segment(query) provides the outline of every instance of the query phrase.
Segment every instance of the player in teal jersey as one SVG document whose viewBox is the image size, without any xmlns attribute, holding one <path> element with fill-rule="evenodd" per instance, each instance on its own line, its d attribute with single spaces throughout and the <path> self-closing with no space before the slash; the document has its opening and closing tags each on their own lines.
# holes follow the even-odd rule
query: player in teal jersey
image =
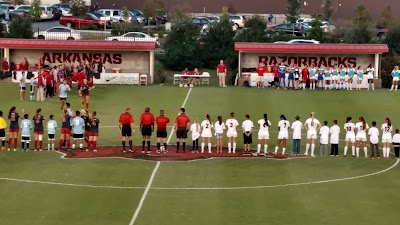
<svg viewBox="0 0 400 225">
<path fill-rule="evenodd" d="M 343 89 L 341 88 L 345 89 L 345 85 L 346 75 L 347 72 L 345 67 L 343 67 L 345 66 L 341 64 L 340 66 L 339 64 L 339 89 Z"/>
<path fill-rule="evenodd" d="M 327 90 L 329 88 L 331 91 L 332 89 L 331 76 L 332 72 L 332 68 L 330 67 L 329 66 L 327 70 L 325 70 L 325 74 L 324 78 L 325 82 L 325 90 Z"/>
<path fill-rule="evenodd" d="M 336 90 L 338 90 L 338 75 L 339 71 L 337 65 L 338 64 L 335 64 L 333 69 L 332 70 L 332 88 L 334 83 L 335 85 Z"/>
<path fill-rule="evenodd" d="M 393 72 L 392 70 L 391 74 L 393 78 L 391 89 L 390 91 L 393 91 L 393 88 L 396 92 L 398 88 L 398 86 L 400 71 L 398 66 L 395 66 Z"/>
<path fill-rule="evenodd" d="M 31 130 L 33 127 L 31 120 L 29 120 L 29 115 L 27 114 L 25 114 L 23 118 L 24 118 L 21 122 L 20 127 L 21 131 L 22 147 L 22 151 L 24 151 L 24 149 L 27 153 L 29 150 L 29 145 L 31 138 L 30 140 L 31 134 Z M 26 144 L 26 150 L 25 147 L 25 142 Z"/>
<path fill-rule="evenodd" d="M 58 126 L 56 121 L 54 119 L 54 115 L 50 115 L 50 119 L 47 123 L 48 141 L 48 146 L 47 150 L 50 151 L 50 150 L 53 151 L 55 150 L 55 146 L 54 148 L 56 130 Z"/>
<path fill-rule="evenodd" d="M 353 83 L 353 78 L 356 77 L 355 70 L 351 64 L 347 72 L 348 74 L 347 81 L 348 79 L 347 86 L 347 90 L 354 90 L 352 89 Z"/>
<path fill-rule="evenodd" d="M 309 70 L 310 87 L 310 90 L 315 90 L 315 86 L 316 84 L 315 85 L 316 80 L 315 82 L 316 76 L 316 69 L 314 64 L 312 64 Z"/>
<path fill-rule="evenodd" d="M 360 65 L 357 69 L 357 85 L 356 90 L 361 91 L 361 84 L 363 80 L 363 76 L 364 72 L 362 68 L 361 67 Z"/>
</svg>

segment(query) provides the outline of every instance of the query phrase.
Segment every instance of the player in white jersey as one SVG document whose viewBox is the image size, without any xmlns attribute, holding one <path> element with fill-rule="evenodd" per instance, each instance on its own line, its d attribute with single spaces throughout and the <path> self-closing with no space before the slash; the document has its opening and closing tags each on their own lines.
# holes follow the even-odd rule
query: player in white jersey
<svg viewBox="0 0 400 225">
<path fill-rule="evenodd" d="M 371 152 L 371 158 L 374 159 L 375 155 L 375 151 L 376 153 L 377 158 L 380 158 L 379 143 L 379 131 L 377 127 L 376 129 L 376 122 L 374 121 L 372 122 L 372 126 L 368 131 L 369 138 L 370 142 Z"/>
<path fill-rule="evenodd" d="M 236 148 L 236 144 L 237 132 L 236 128 L 239 124 L 237 120 L 234 117 L 234 112 L 231 112 L 230 115 L 230 119 L 227 119 L 227 120 L 225 124 L 227 127 L 227 132 L 226 134 L 228 138 L 228 153 L 230 154 L 232 149 L 232 152 L 235 153 Z"/>
<path fill-rule="evenodd" d="M 352 156 L 355 157 L 355 125 L 352 121 L 352 119 L 351 117 L 347 117 L 346 122 L 344 126 L 345 131 L 346 129 L 346 134 L 345 141 L 346 141 L 344 149 L 344 157 L 346 157 L 349 143 L 351 142 L 352 146 Z"/>
<path fill-rule="evenodd" d="M 304 124 L 304 127 L 307 132 L 307 141 L 305 155 L 308 155 L 308 151 L 311 144 L 311 156 L 314 157 L 315 157 L 314 153 L 315 147 L 315 140 L 317 139 L 317 135 L 319 130 L 321 127 L 321 123 L 316 119 L 315 118 L 315 113 L 313 112 L 311 112 L 311 118 L 307 119 Z"/>
<path fill-rule="evenodd" d="M 368 84 L 368 91 L 372 85 L 372 89 L 374 92 L 374 84 L 373 82 L 375 69 L 372 67 L 372 63 L 371 65 L 370 63 L 366 70 L 367 74 Z"/>
<path fill-rule="evenodd" d="M 362 116 L 359 118 L 359 122 L 356 125 L 356 133 L 357 131 L 356 138 L 357 143 L 356 146 L 356 154 L 357 158 L 359 157 L 360 145 L 361 144 L 363 145 L 363 149 L 365 154 L 365 158 L 368 158 L 368 154 L 366 142 L 367 140 L 367 132 L 369 128 L 368 124 L 366 123 L 364 118 Z"/>
<path fill-rule="evenodd" d="M 201 134 L 202 140 L 201 149 L 201 153 L 204 153 L 205 143 L 206 140 L 208 143 L 208 153 L 211 153 L 211 146 L 212 128 L 213 126 L 210 117 L 208 113 L 206 116 L 205 114 L 205 118 L 200 125 L 202 130 Z"/>
<path fill-rule="evenodd" d="M 278 124 L 278 128 L 279 132 L 278 134 L 277 147 L 276 145 L 274 154 L 276 155 L 277 154 L 281 143 L 283 148 L 282 151 L 282 155 L 286 154 L 285 153 L 286 147 L 286 143 L 289 136 L 289 134 L 288 130 L 290 127 L 290 123 L 283 114 L 280 117 L 280 120 Z"/>
<path fill-rule="evenodd" d="M 260 155 L 261 150 L 261 146 L 263 139 L 264 141 L 264 155 L 267 156 L 268 154 L 267 150 L 268 150 L 269 131 L 269 127 L 271 126 L 271 122 L 268 119 L 268 118 L 267 114 L 264 114 L 262 120 L 261 118 L 258 122 L 259 126 L 258 139 L 257 151 L 257 155 Z"/>
<path fill-rule="evenodd" d="M 385 160 L 389 159 L 390 150 L 390 146 L 392 142 L 392 136 L 391 134 L 392 130 L 392 126 L 391 122 L 389 118 L 385 118 L 385 122 L 386 123 L 382 124 L 381 130 L 382 128 L 382 134 L 383 152 L 383 156 Z"/>
<path fill-rule="evenodd" d="M 217 116 L 218 120 L 214 125 L 215 135 L 217 139 L 217 153 L 222 153 L 222 142 L 223 134 L 225 129 L 225 125 L 222 121 L 222 117 L 221 116 Z"/>
</svg>

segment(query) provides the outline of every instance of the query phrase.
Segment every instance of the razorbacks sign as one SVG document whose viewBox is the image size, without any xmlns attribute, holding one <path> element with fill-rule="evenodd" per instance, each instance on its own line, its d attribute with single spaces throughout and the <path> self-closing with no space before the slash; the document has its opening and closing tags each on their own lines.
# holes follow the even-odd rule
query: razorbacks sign
<svg viewBox="0 0 400 225">
<path fill-rule="evenodd" d="M 339 57 L 321 56 L 317 57 L 311 56 L 275 56 L 259 56 L 259 62 L 265 61 L 267 65 L 280 64 L 282 61 L 285 65 L 296 64 L 300 66 L 308 65 L 309 66 L 313 64 L 317 67 L 332 67 L 336 65 L 343 65 L 347 67 L 351 66 L 356 69 L 357 63 L 357 58 L 355 57 Z"/>
<path fill-rule="evenodd" d="M 86 61 L 95 63 L 99 63 L 106 64 L 106 63 L 113 64 L 122 64 L 122 54 L 118 53 L 113 54 L 111 53 L 67 53 L 49 52 L 45 52 L 42 57 L 45 63 L 55 64 L 67 62 L 70 63 L 82 61 Z"/>
</svg>

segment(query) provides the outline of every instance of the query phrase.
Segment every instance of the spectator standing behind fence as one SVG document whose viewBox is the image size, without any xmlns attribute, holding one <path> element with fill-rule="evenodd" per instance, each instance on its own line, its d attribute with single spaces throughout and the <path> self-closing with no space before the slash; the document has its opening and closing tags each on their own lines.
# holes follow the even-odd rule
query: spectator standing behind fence
<svg viewBox="0 0 400 225">
<path fill-rule="evenodd" d="M 220 62 L 217 66 L 217 73 L 219 80 L 219 86 L 222 87 L 226 87 L 225 78 L 226 78 L 227 70 L 226 63 L 225 65 L 223 60 L 220 60 Z"/>
</svg>

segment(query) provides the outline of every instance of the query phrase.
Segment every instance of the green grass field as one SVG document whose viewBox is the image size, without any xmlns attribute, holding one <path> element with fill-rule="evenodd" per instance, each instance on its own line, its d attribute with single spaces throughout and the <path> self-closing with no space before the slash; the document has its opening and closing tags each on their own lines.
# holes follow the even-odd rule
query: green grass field
<svg viewBox="0 0 400 225">
<path fill-rule="evenodd" d="M 73 224 L 92 225 L 156 225 L 202 225 L 287 224 L 306 225 L 313 224 L 336 225 L 356 225 L 397 224 L 400 181 L 400 167 L 394 157 L 387 161 L 375 159 L 334 157 L 323 157 L 282 160 L 274 160 L 258 158 L 220 158 L 183 162 L 156 162 L 113 158 L 107 159 L 62 159 L 58 152 L 4 152 L 0 153 L 0 225 L 68 225 Z M 156 115 L 163 108 L 171 119 L 175 118 L 183 103 L 189 117 L 201 119 L 208 112 L 214 121 L 219 114 L 226 119 L 231 111 L 235 112 L 237 119 L 242 122 L 245 114 L 249 114 L 254 123 L 261 118 L 263 113 L 268 113 L 272 125 L 269 151 L 275 146 L 278 117 L 284 113 L 291 123 L 298 114 L 303 122 L 313 110 L 320 121 L 337 119 L 341 128 L 347 116 L 357 117 L 364 116 L 369 124 L 375 119 L 380 127 L 385 117 L 391 117 L 394 128 L 400 127 L 398 93 L 389 93 L 386 89 L 373 92 L 325 91 L 283 91 L 230 87 L 224 89 L 213 87 L 196 87 L 192 89 L 167 86 L 98 86 L 93 90 L 90 108 L 97 111 L 101 124 L 99 145 L 108 146 L 120 144 L 117 125 L 119 115 L 127 107 L 131 107 L 135 120 L 148 105 Z M 32 117 L 37 107 L 42 108 L 45 118 L 54 113 L 59 121 L 61 114 L 58 101 L 54 98 L 42 103 L 19 100 L 17 85 L 0 84 L 0 109 L 6 114 L 11 106 L 16 106 L 20 112 L 22 108 Z M 74 91 L 69 97 L 73 110 L 81 109 L 80 100 Z M 134 144 L 138 145 L 141 138 L 139 133 L 134 133 Z M 293 144 L 289 140 L 287 152 L 291 153 Z M 175 143 L 175 137 L 171 137 L 170 144 Z M 339 149 L 343 155 L 343 141 Z M 305 138 L 301 146 L 304 153 Z M 237 146 L 242 146 L 240 137 Z"/>
</svg>

